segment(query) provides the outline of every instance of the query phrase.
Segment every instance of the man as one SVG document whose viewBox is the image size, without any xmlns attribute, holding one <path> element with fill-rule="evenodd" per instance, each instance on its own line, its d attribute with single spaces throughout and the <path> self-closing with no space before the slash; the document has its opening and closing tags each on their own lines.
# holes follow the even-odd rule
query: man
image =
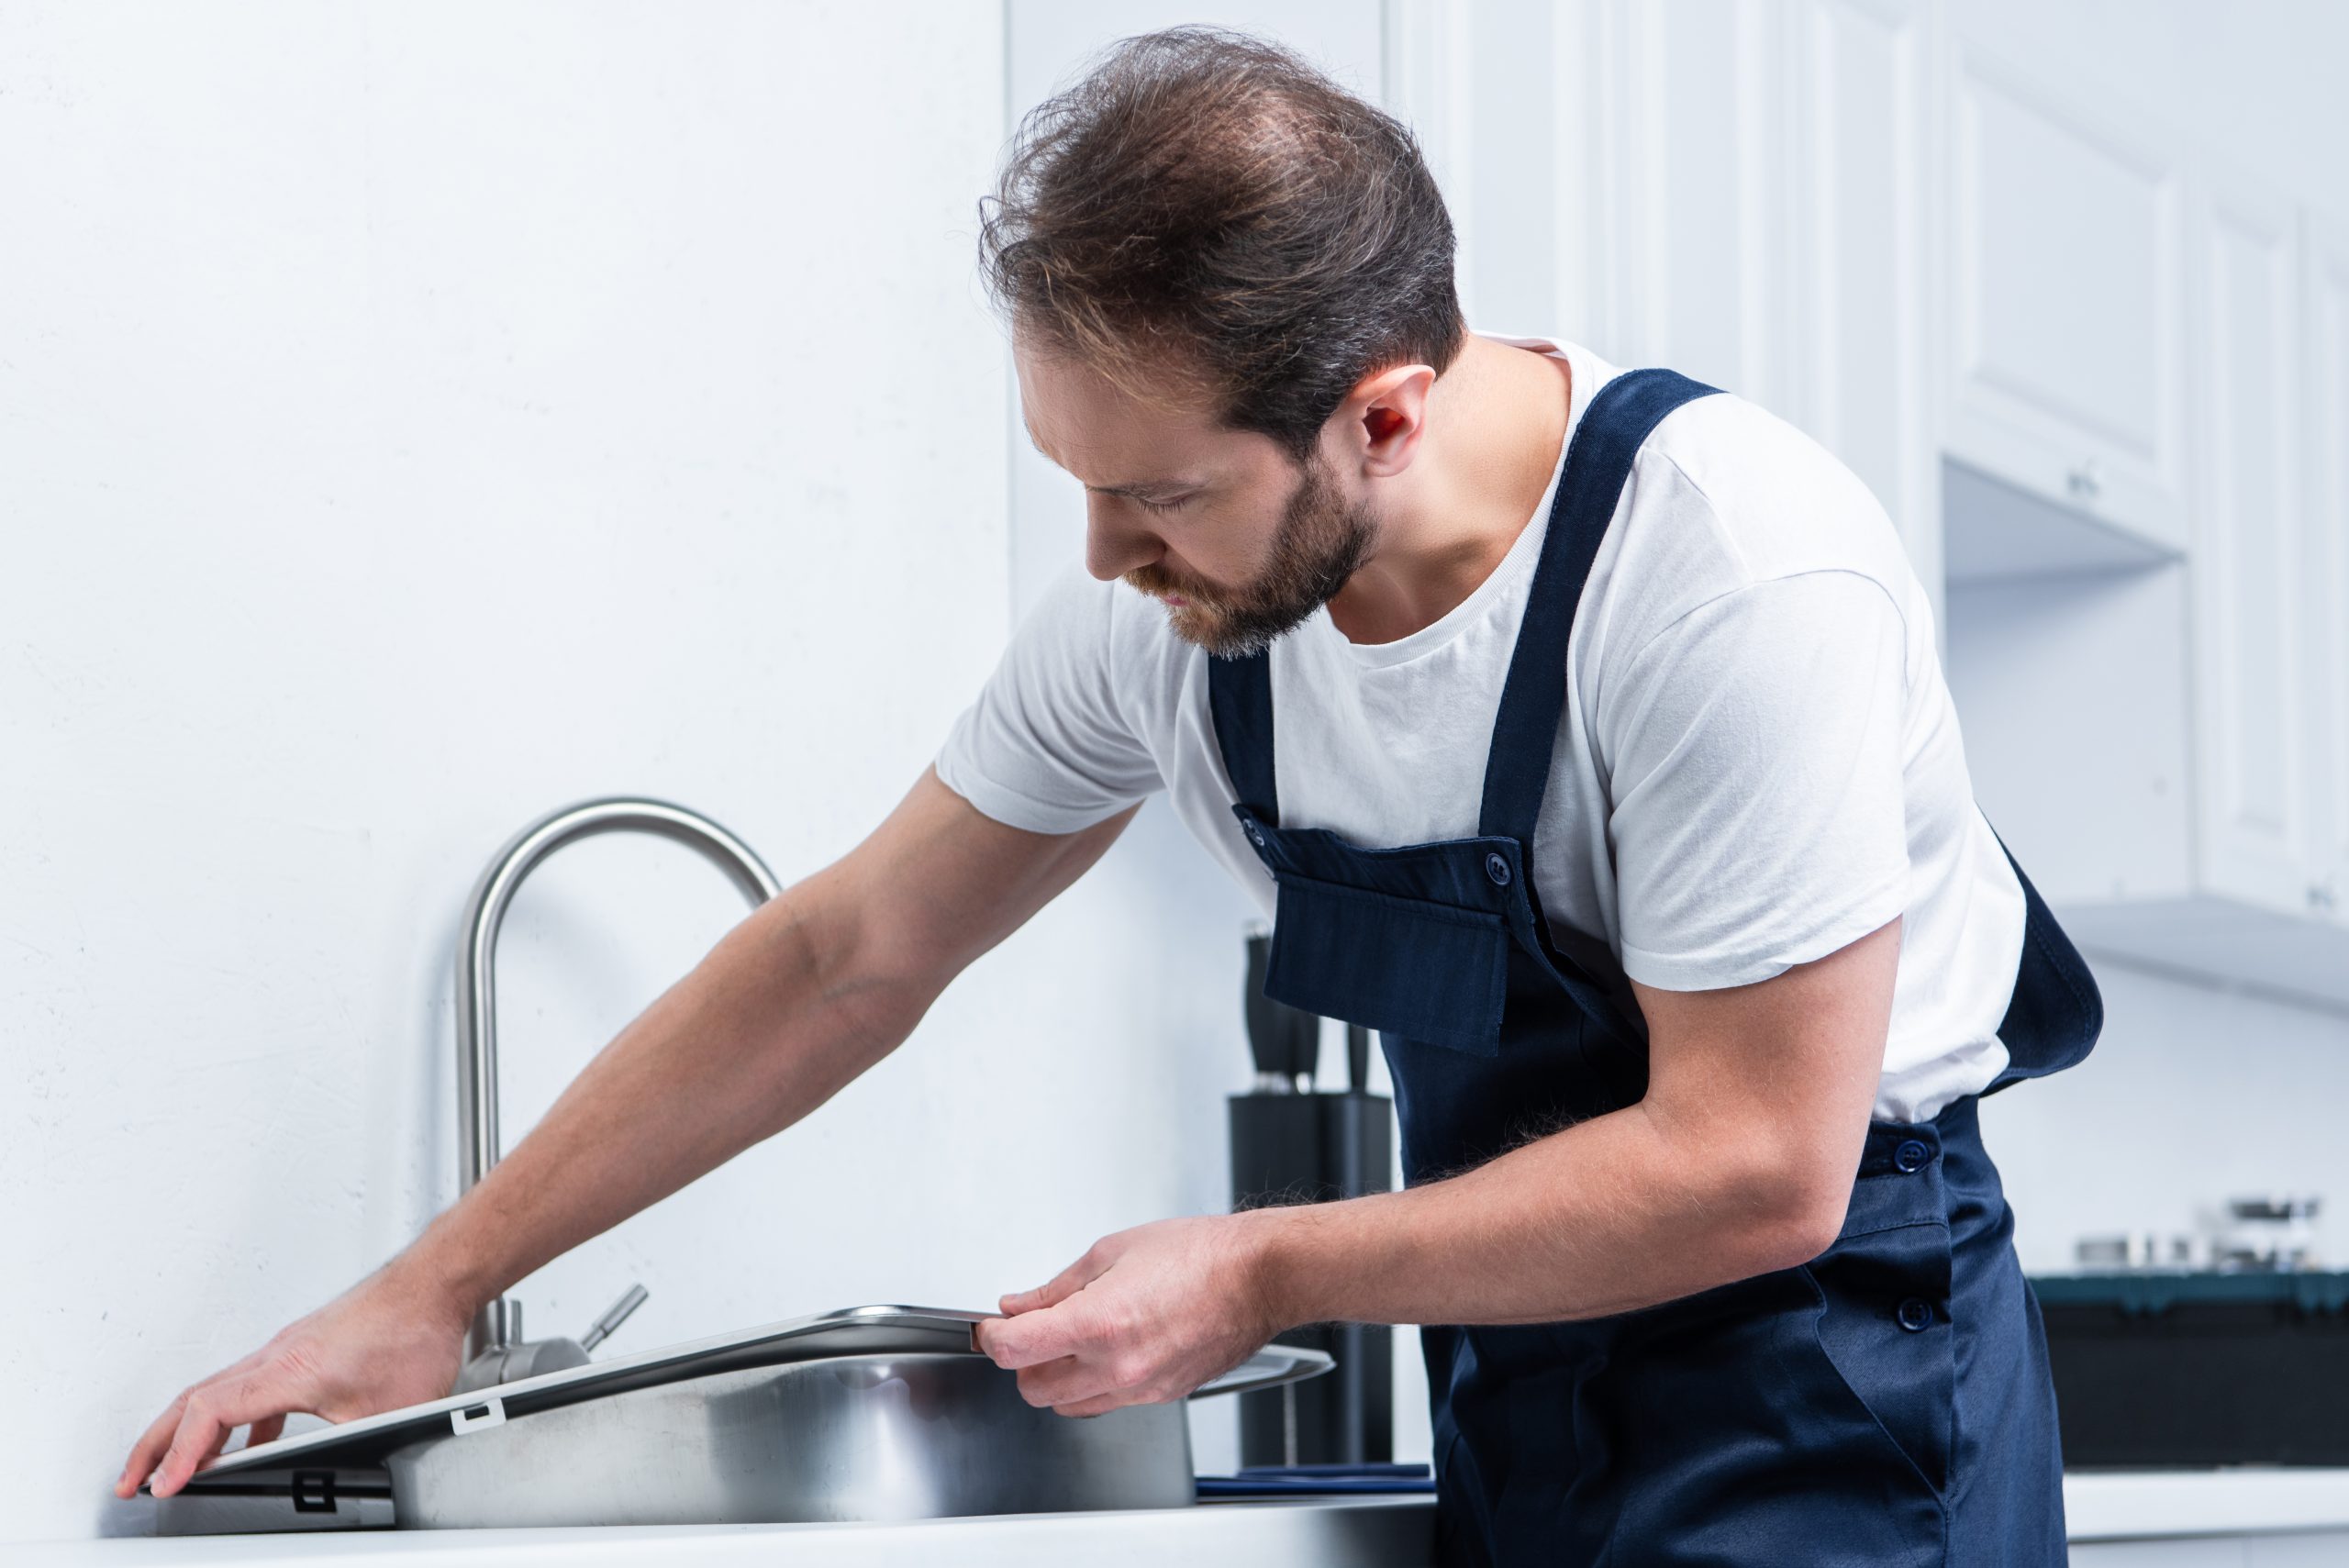
<svg viewBox="0 0 2349 1568">
<path fill-rule="evenodd" d="M 1290 1325 L 1334 1318 L 1425 1324 L 1446 1560 L 1582 1563 L 2061 1563 L 2064 1551 L 2053 1388 L 1997 1175 L 1975 1130 L 1978 1095 L 2085 1055 L 2099 1023 L 2094 986 L 1975 806 L 1922 591 L 1877 503 L 1819 446 L 1758 407 L 1660 371 L 1620 372 L 1575 344 L 1467 332 L 1453 292 L 1453 230 L 1408 131 L 1282 50 L 1240 35 L 1191 28 L 1130 40 L 1028 122 L 983 228 L 986 277 L 1008 314 L 1030 437 L 1087 488 L 1087 561 L 1041 603 L 926 774 L 868 840 L 753 916 L 611 1044 L 492 1174 L 379 1273 L 174 1402 L 134 1448 L 118 1488 L 174 1492 L 239 1424 L 267 1441 L 293 1409 L 344 1419 L 444 1394 L 469 1313 L 516 1279 L 802 1117 L 902 1040 L 952 976 L 1085 872 L 1154 790 L 1278 917 L 1268 988 L 1288 1002 L 1380 1029 L 1402 1119 L 1408 1189 L 1346 1202 L 1158 1223 L 1105 1239 L 1049 1284 L 1004 1297 L 978 1340 L 1033 1402 L 1074 1417 L 1183 1396 Z"/>
</svg>

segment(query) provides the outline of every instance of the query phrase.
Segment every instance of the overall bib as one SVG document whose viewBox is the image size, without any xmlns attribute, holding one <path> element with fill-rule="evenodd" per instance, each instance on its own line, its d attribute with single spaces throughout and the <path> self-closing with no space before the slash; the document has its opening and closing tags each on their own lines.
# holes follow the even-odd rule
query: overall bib
<svg viewBox="0 0 2349 1568">
<path fill-rule="evenodd" d="M 1440 1555 L 1446 1563 L 1618 1565 L 1621 1568 L 2063 1564 L 2065 1560 L 2055 1405 L 2038 1308 L 2010 1244 L 2011 1218 L 1967 1095 L 1924 1122 L 1871 1122 L 1841 1236 L 1810 1262 L 1626 1314 L 1556 1324 L 1423 1328 L 1432 1415 Z M 1640 444 L 1673 407 L 1715 390 L 1663 369 L 1622 373 L 1594 397 L 1570 445 L 1497 713 L 1475 838 L 1396 847 L 1359 848 L 1326 829 L 1279 827 L 1268 657 L 1209 661 L 1211 715 L 1245 835 L 1278 884 L 1266 992 L 1280 1002 L 1378 1029 L 1395 1087 L 1408 1184 L 1464 1170 L 1538 1132 L 1633 1105 L 1647 1087 L 1646 1029 L 1625 976 L 1605 942 L 1543 920 L 1530 877 L 1534 828 L 1565 703 L 1567 639 L 1583 586 Z M 2027 929 L 2011 1002 L 1998 1032 L 2012 1062 L 1985 1093 L 2080 1061 L 2101 1028 L 2101 1000 L 2084 964 L 2026 877 Z"/>
</svg>

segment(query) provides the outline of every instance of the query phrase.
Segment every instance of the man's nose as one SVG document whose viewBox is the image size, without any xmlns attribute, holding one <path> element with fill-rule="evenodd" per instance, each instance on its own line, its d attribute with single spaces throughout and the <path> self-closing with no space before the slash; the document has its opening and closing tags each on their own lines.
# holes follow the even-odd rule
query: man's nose
<svg viewBox="0 0 2349 1568">
<path fill-rule="evenodd" d="M 1089 573 L 1098 580 L 1108 581 L 1141 567 L 1155 563 L 1165 554 L 1163 542 L 1146 528 L 1140 528 L 1118 515 L 1114 501 L 1096 500 L 1088 503 L 1086 539 L 1086 562 Z"/>
</svg>

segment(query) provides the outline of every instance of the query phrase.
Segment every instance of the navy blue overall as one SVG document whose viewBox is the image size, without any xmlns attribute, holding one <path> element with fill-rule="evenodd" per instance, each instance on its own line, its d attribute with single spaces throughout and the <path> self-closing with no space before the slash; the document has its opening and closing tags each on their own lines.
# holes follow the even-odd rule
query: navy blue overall
<svg viewBox="0 0 2349 1568">
<path fill-rule="evenodd" d="M 1869 1124 L 1842 1235 L 1810 1262 L 1619 1316 L 1541 1325 L 1426 1327 L 1442 1558 L 1448 1563 L 1670 1565 L 2060 1565 L 2065 1561 L 2055 1407 L 2039 1311 L 2010 1245 L 2011 1218 L 1967 1095 L 1926 1122 Z M 1277 882 L 1277 910 L 1265 990 L 1278 1001 L 1380 1030 L 1399 1114 L 1407 1182 L 1414 1184 L 1472 1166 L 1537 1133 L 1635 1104 L 1647 1087 L 1646 1026 L 1607 944 L 1543 919 L 1529 874 L 1535 824 L 1565 702 L 1567 641 L 1579 596 L 1637 450 L 1660 418 L 1709 388 L 1666 370 L 1623 373 L 1594 396 L 1569 448 L 1499 706 L 1475 838 L 1397 847 L 1359 848 L 1327 829 L 1278 826 L 1267 656 L 1210 661 L 1211 715 L 1245 833 Z M 2026 878 L 2027 930 L 2011 1003 L 1998 1031 L 2012 1062 L 1985 1093 L 2077 1062 L 2101 1027 L 2101 1001 L 2085 965 Z"/>
</svg>

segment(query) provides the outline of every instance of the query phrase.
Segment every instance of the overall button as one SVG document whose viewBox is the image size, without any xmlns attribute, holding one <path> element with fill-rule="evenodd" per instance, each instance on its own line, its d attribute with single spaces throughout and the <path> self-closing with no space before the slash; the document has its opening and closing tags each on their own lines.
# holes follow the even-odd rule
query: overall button
<svg viewBox="0 0 2349 1568">
<path fill-rule="evenodd" d="M 1246 836 L 1252 843 L 1261 850 L 1265 847 L 1265 839 L 1262 830 L 1252 823 L 1247 823 L 1244 829 Z"/>
<path fill-rule="evenodd" d="M 1488 852 L 1484 865 L 1488 876 L 1497 886 L 1507 887 L 1512 880 L 1512 870 L 1507 858 L 1497 851 Z"/>
<path fill-rule="evenodd" d="M 1923 1168 L 1931 1161 L 1932 1151 L 1926 1143 L 1916 1140 L 1909 1140 L 1899 1144 L 1894 1152 L 1893 1161 L 1897 1169 L 1903 1173 L 1913 1173 Z"/>
<path fill-rule="evenodd" d="M 1911 1297 L 1904 1300 L 1898 1305 L 1896 1316 L 1900 1327 L 1909 1331 L 1920 1331 L 1930 1326 L 1934 1318 L 1931 1306 L 1920 1298 Z"/>
</svg>

